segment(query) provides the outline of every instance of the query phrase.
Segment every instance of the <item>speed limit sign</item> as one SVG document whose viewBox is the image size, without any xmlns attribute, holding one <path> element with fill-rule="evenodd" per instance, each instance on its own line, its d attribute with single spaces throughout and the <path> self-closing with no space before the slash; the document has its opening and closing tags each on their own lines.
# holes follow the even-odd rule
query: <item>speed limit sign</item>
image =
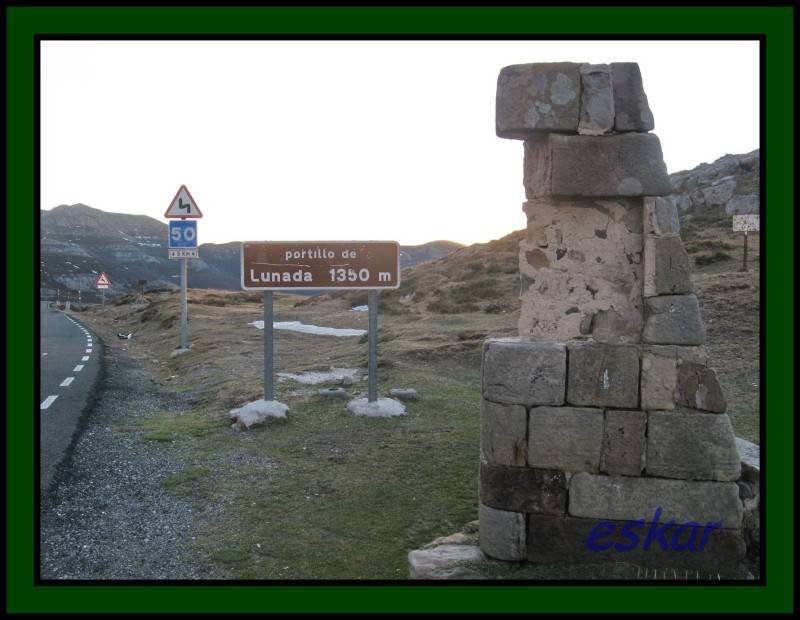
<svg viewBox="0 0 800 620">
<path fill-rule="evenodd" d="M 198 248 L 197 231 L 197 221 L 174 220 L 169 222 L 169 249 L 188 248 Z"/>
</svg>

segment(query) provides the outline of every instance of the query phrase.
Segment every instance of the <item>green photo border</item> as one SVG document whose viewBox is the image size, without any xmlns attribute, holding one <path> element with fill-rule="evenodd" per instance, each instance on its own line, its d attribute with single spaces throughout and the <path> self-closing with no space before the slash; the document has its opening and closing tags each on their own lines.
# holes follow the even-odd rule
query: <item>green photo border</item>
<svg viewBox="0 0 800 620">
<path fill-rule="evenodd" d="M 793 609 L 793 227 L 793 83 L 794 9 L 790 6 L 727 7 L 508 7 L 492 8 L 392 7 L 388 8 L 250 7 L 55 7 L 6 6 L 7 50 L 7 458 L 7 612 L 422 612 L 688 612 L 787 612 Z M 38 410 L 38 394 L 34 394 L 34 323 L 39 304 L 34 249 L 40 241 L 35 227 L 34 142 L 38 137 L 34 115 L 34 49 L 36 36 L 83 35 L 228 35 L 374 35 L 378 37 L 425 35 L 585 38 L 610 36 L 654 38 L 686 35 L 723 36 L 764 35 L 766 84 L 762 150 L 768 207 L 762 208 L 763 233 L 770 241 L 761 257 L 768 264 L 762 320 L 766 332 L 765 373 L 766 433 L 762 433 L 768 493 L 765 533 L 767 584 L 713 585 L 502 585 L 413 584 L 383 585 L 227 585 L 219 586 L 167 585 L 34 585 L 34 416 Z"/>
</svg>

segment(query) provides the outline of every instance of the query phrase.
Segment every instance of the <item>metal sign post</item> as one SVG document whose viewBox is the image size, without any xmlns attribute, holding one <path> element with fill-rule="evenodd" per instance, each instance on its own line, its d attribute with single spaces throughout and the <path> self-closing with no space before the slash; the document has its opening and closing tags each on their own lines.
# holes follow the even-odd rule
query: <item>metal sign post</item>
<svg viewBox="0 0 800 620">
<path fill-rule="evenodd" d="M 274 345 L 273 326 L 274 319 L 273 298 L 273 291 L 264 291 L 263 298 L 264 307 L 263 312 L 264 330 L 264 400 L 269 401 L 274 401 L 274 364 L 273 349 Z"/>
<path fill-rule="evenodd" d="M 187 298 L 188 258 L 198 258 L 197 221 L 186 221 L 203 218 L 202 213 L 185 185 L 182 184 L 164 215 L 165 218 L 170 219 L 169 230 L 168 257 L 172 259 L 181 259 L 181 279 L 180 302 L 181 309 L 180 326 L 180 349 L 189 349 L 188 332 L 188 305 Z M 143 301 L 143 287 L 140 295 Z"/>
<path fill-rule="evenodd" d="M 748 244 L 748 232 L 746 229 L 744 232 L 743 262 L 742 263 L 741 271 L 745 272 L 747 269 Z"/>
<path fill-rule="evenodd" d="M 748 231 L 760 231 L 760 218 L 759 214 L 747 214 L 743 215 L 733 215 L 733 231 L 742 231 L 744 234 L 743 259 L 742 266 L 740 271 L 747 271 L 748 245 Z"/>
<path fill-rule="evenodd" d="M 182 349 L 186 349 L 189 347 L 188 338 L 188 318 L 187 295 L 187 281 L 188 259 L 184 258 L 182 262 L 181 273 L 181 280 L 180 303 L 181 307 L 180 330 L 180 345 Z"/>
<path fill-rule="evenodd" d="M 97 277 L 95 281 L 95 287 L 101 290 L 101 305 L 104 305 L 105 297 L 105 289 L 109 288 L 112 284 L 111 280 L 105 272 L 101 272 Z"/>
<path fill-rule="evenodd" d="M 378 333 L 378 290 L 370 290 L 368 293 L 368 392 L 368 402 L 372 403 L 377 401 L 377 355 Z"/>
</svg>

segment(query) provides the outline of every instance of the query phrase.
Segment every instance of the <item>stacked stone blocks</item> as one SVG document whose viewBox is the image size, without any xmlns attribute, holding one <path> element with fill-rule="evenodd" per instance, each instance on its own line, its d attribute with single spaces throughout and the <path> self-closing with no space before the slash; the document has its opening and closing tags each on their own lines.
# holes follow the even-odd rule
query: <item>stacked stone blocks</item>
<svg viewBox="0 0 800 620">
<path fill-rule="evenodd" d="M 745 552 L 740 530 L 743 510 L 739 495 L 740 461 L 722 390 L 708 362 L 699 303 L 692 290 L 690 262 L 680 238 L 680 224 L 658 138 L 650 132 L 653 122 L 637 64 L 588 65 L 571 62 L 506 66 L 497 80 L 497 136 L 524 140 L 523 182 L 526 194 L 527 236 L 520 244 L 521 309 L 518 338 L 490 339 L 484 344 L 482 375 L 480 495 L 480 545 L 485 554 L 496 559 L 533 562 L 644 561 L 650 566 L 714 568 L 735 565 Z M 640 547 L 625 548 L 632 529 L 639 530 Z M 667 549 L 659 525 L 671 521 Z M 622 541 L 611 533 L 624 532 Z"/>
<path fill-rule="evenodd" d="M 675 403 L 678 394 L 696 389 L 698 374 L 685 373 L 684 384 L 678 384 L 679 372 L 673 372 L 672 410 L 642 410 L 639 403 L 654 389 L 654 399 L 663 398 L 663 384 L 651 381 L 643 370 L 652 359 L 676 369 L 677 357 L 655 355 L 643 345 L 597 345 L 589 343 L 568 344 L 536 341 L 526 338 L 489 339 L 484 346 L 483 397 L 481 405 L 480 524 L 482 550 L 491 558 L 551 563 L 557 554 L 541 537 L 560 532 L 550 542 L 560 548 L 560 561 L 596 561 L 604 557 L 620 559 L 618 552 L 591 553 L 586 548 L 587 536 L 598 521 L 649 520 L 660 506 L 663 520 L 695 521 L 701 528 L 708 523 L 722 523 L 699 556 L 677 558 L 663 552 L 647 558 L 674 567 L 714 564 L 723 556 L 729 559 L 744 551 L 737 533 L 743 514 L 736 481 L 740 476 L 740 462 L 728 416 L 701 408 L 693 409 Z M 714 378 L 713 371 L 692 361 L 684 363 L 694 369 L 703 367 Z M 560 525 L 545 517 L 558 517 L 565 521 Z"/>
</svg>

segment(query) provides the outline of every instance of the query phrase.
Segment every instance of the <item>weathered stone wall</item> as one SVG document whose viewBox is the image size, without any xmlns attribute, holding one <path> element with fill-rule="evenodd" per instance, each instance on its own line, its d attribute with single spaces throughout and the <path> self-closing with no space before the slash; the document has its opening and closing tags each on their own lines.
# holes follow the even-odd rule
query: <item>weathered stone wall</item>
<svg viewBox="0 0 800 620">
<path fill-rule="evenodd" d="M 523 182 L 526 195 L 527 234 L 519 249 L 522 306 L 518 338 L 488 339 L 483 349 L 479 531 L 481 551 L 493 559 L 542 563 L 646 559 L 647 565 L 722 570 L 738 563 L 744 555 L 741 464 L 723 393 L 704 350 L 705 332 L 691 282 L 690 263 L 680 237 L 680 225 L 660 147 L 639 72 L 636 63 L 601 65 L 546 63 L 505 67 L 497 80 L 497 136 L 524 140 Z M 630 546 L 632 530 L 637 530 L 639 546 Z"/>
</svg>

